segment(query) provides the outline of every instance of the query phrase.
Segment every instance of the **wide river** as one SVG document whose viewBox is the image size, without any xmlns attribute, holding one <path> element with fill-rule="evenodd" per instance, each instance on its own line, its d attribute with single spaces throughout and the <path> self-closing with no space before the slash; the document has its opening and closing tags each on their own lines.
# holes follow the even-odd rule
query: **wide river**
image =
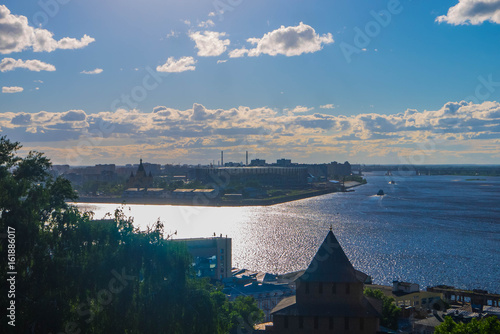
<svg viewBox="0 0 500 334">
<path fill-rule="evenodd" d="M 125 214 L 134 217 L 135 225 L 142 229 L 160 219 L 165 225 L 165 233 L 178 232 L 174 238 L 203 237 L 226 235 L 232 238 L 233 262 L 234 267 L 277 273 L 285 273 L 306 268 L 329 230 L 330 226 L 355 268 L 373 276 L 374 283 L 391 285 L 393 280 L 416 282 L 422 287 L 444 284 L 467 289 L 479 288 L 500 294 L 500 177 L 424 176 L 408 176 L 402 175 L 386 176 L 382 173 L 366 173 L 368 184 L 355 188 L 355 192 L 337 193 L 265 207 L 199 207 L 152 205 L 131 205 L 126 207 Z M 81 208 L 94 211 L 96 220 L 117 208 L 117 204 L 78 204 Z M 383 189 L 386 196 L 375 196 L 379 189 Z"/>
</svg>

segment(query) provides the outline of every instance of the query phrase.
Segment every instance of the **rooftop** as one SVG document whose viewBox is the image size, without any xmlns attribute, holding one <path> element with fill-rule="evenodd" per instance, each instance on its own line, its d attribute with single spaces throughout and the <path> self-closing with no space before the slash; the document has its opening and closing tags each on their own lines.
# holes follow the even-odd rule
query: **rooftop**
<svg viewBox="0 0 500 334">
<path fill-rule="evenodd" d="M 379 317 L 381 313 L 382 309 L 381 301 L 372 298 L 364 297 L 359 304 L 334 304 L 324 305 L 320 304 L 311 306 L 312 305 L 300 305 L 296 303 L 296 296 L 291 296 L 286 298 L 285 298 L 272 310 L 272 314 L 277 315 L 289 315 L 294 316 L 299 315 L 306 316 L 310 315 L 319 316 L 334 316 L 353 317 L 357 317 L 360 315 Z"/>
<path fill-rule="evenodd" d="M 321 282 L 336 282 L 341 283 L 356 282 L 360 282 L 360 281 L 356 274 L 356 271 L 345 254 L 342 248 L 331 230 L 330 230 L 328 234 L 304 274 L 299 279 L 300 281 Z"/>
</svg>

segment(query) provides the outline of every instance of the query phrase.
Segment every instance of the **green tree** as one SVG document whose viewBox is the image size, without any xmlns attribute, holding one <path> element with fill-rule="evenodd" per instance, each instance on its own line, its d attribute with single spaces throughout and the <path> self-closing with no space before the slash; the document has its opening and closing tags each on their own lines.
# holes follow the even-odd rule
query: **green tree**
<svg viewBox="0 0 500 334">
<path fill-rule="evenodd" d="M 398 328 L 398 321 L 401 311 L 401 309 L 395 305 L 394 298 L 384 295 L 382 291 L 375 289 L 365 288 L 364 293 L 366 296 L 374 298 L 382 301 L 382 314 L 381 325 L 395 330 Z"/>
<path fill-rule="evenodd" d="M 436 327 L 434 333 L 439 334 L 500 334 L 500 321 L 495 316 L 488 317 L 478 320 L 474 318 L 468 323 L 457 323 L 453 321 L 451 317 L 447 316 L 442 324 Z"/>
<path fill-rule="evenodd" d="M 264 318 L 264 312 L 257 307 L 255 300 L 252 296 L 238 296 L 232 305 L 230 314 L 231 320 L 231 333 L 253 333 L 253 326 L 257 323 L 261 322 Z"/>
<path fill-rule="evenodd" d="M 125 216 L 122 209 L 118 209 L 104 220 L 95 221 L 91 212 L 80 212 L 77 208 L 66 204 L 67 199 L 75 200 L 76 196 L 69 182 L 63 178 L 52 179 L 47 171 L 51 162 L 40 153 L 31 152 L 24 158 L 15 155 L 21 145 L 0 136 L 0 228 L 3 234 L 8 227 L 15 228 L 16 238 L 16 333 L 175 333 L 200 334 L 229 333 L 242 324 L 251 325 L 261 317 L 253 299 L 229 302 L 225 295 L 207 281 L 195 277 L 190 266 L 192 260 L 185 246 L 165 239 L 162 223 L 158 221 L 143 232 L 133 227 L 133 218 Z M 0 261 L 0 280 L 6 283 L 7 262 Z M 0 252 L 6 257 L 7 239 L 0 240 Z M 3 320 L 0 332 L 9 333 L 12 328 Z M 5 310 L 8 306 L 6 298 L 1 298 L 0 306 Z M 234 319 L 244 319 L 241 324 Z"/>
</svg>

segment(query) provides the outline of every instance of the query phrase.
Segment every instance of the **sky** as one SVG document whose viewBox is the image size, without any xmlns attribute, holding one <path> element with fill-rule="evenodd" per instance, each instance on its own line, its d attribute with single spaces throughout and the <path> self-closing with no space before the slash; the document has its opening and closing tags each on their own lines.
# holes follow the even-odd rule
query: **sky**
<svg viewBox="0 0 500 334">
<path fill-rule="evenodd" d="M 34 149 L 43 152 L 56 164 L 85 165 L 104 163 L 127 164 L 136 162 L 206 164 L 218 160 L 223 149 L 225 161 L 242 162 L 247 150 L 251 159 L 260 158 L 272 162 L 280 158 L 288 158 L 295 162 L 339 162 L 387 164 L 500 164 L 500 0 L 361 0 L 275 1 L 253 0 L 141 0 L 41 0 L 36 1 L 2 1 L 0 8 L 0 134 L 23 144 L 22 154 Z"/>
</svg>

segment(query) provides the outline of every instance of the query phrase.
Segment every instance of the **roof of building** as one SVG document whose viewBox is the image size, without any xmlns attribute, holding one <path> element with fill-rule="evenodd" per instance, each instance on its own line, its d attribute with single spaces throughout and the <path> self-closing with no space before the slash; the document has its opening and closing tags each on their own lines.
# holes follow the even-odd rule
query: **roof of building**
<svg viewBox="0 0 500 334">
<path fill-rule="evenodd" d="M 483 309 L 483 313 L 485 313 L 491 315 L 497 315 L 495 316 L 500 317 L 500 307 L 488 306 L 484 306 Z"/>
<path fill-rule="evenodd" d="M 296 296 L 291 296 L 281 300 L 275 308 L 270 313 L 274 315 L 305 316 L 321 316 L 362 317 L 362 316 L 369 317 L 381 317 L 381 310 L 382 306 L 381 301 L 371 298 L 366 297 L 362 299 L 360 303 L 352 304 L 345 303 L 337 304 L 300 305 L 296 303 Z"/>
<path fill-rule="evenodd" d="M 262 323 L 254 325 L 254 330 L 261 331 L 262 331 L 266 330 L 266 326 L 272 326 L 273 324 L 273 322 L 265 322 L 267 323 Z"/>
<path fill-rule="evenodd" d="M 360 282 L 357 276 L 354 268 L 345 254 L 342 248 L 331 230 L 330 230 L 328 234 L 305 272 L 298 280 L 302 281 L 317 282 L 334 282 L 339 283 Z"/>
<path fill-rule="evenodd" d="M 137 188 L 128 188 L 124 191 L 129 192 L 141 192 L 145 191 L 150 192 L 160 192 L 165 190 L 162 188 L 139 188 L 135 187 Z"/>
<path fill-rule="evenodd" d="M 146 189 L 144 188 L 129 188 L 124 191 L 129 192 L 138 192 L 143 191 Z"/>
<path fill-rule="evenodd" d="M 195 189 L 194 192 L 197 193 L 210 193 L 215 191 L 215 189 Z"/>
<path fill-rule="evenodd" d="M 187 193 L 192 192 L 195 190 L 193 189 L 176 189 L 172 191 L 175 193 Z"/>
<path fill-rule="evenodd" d="M 406 282 L 394 281 L 392 282 L 395 283 L 399 286 L 402 286 L 411 287 L 415 285 L 419 285 L 415 283 Z"/>
<path fill-rule="evenodd" d="M 271 297 L 275 295 L 291 294 L 292 292 L 291 288 L 286 284 L 273 284 L 265 283 L 254 282 L 244 285 L 237 285 L 224 289 L 225 294 L 230 296 L 247 295 L 258 295 L 269 296 Z"/>
<path fill-rule="evenodd" d="M 442 317 L 441 316 L 437 314 L 433 314 L 433 315 L 425 319 L 419 320 L 415 322 L 415 326 L 421 326 L 434 328 L 439 325 L 444 321 Z"/>
</svg>

